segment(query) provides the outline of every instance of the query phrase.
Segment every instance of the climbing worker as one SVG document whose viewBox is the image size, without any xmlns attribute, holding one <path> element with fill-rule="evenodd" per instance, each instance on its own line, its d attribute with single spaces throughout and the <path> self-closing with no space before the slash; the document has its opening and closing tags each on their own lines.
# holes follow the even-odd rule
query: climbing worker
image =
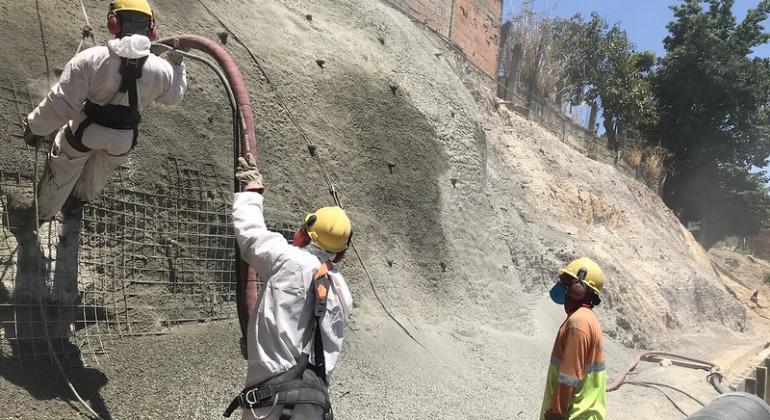
<svg viewBox="0 0 770 420">
<path fill-rule="evenodd" d="M 603 420 L 605 412 L 605 395 L 606 377 L 602 345 L 603 337 L 598 320 L 592 309 L 601 302 L 600 295 L 603 289 L 604 277 L 602 270 L 593 260 L 583 257 L 570 262 L 565 268 L 560 269 L 558 282 L 552 288 L 550 294 L 553 301 L 564 306 L 567 315 L 558 332 L 552 352 L 540 418 L 542 420 Z"/>
<path fill-rule="evenodd" d="M 38 191 L 39 223 L 55 217 L 65 203 L 75 211 L 99 195 L 111 174 L 124 162 L 137 143 L 142 110 L 154 102 L 169 105 L 176 105 L 182 100 L 187 84 L 182 56 L 172 51 L 163 59 L 150 53 L 151 42 L 157 38 L 157 27 L 152 9 L 146 0 L 116 0 L 110 3 L 107 18 L 108 30 L 116 36 L 104 46 L 96 46 L 80 52 L 67 63 L 58 82 L 41 102 L 23 121 L 25 142 L 32 146 L 40 146 L 41 138 L 58 129 Z"/>
<path fill-rule="evenodd" d="M 245 389 L 235 398 L 224 413 L 227 418 L 238 407 L 242 407 L 243 419 L 298 420 L 324 420 L 333 418 L 328 392 L 329 380 L 340 356 L 344 331 L 352 306 L 352 297 L 343 277 L 333 266 L 342 259 L 351 239 L 351 222 L 341 207 L 325 207 L 307 215 L 293 236 L 293 246 L 279 233 L 269 231 L 266 227 L 263 210 L 265 188 L 254 157 L 249 153 L 245 159 L 241 156 L 236 176 L 244 186 L 244 192 L 236 194 L 233 207 L 233 221 L 236 239 L 243 258 L 265 283 L 259 302 L 249 317 L 247 339 L 248 366 Z"/>
</svg>

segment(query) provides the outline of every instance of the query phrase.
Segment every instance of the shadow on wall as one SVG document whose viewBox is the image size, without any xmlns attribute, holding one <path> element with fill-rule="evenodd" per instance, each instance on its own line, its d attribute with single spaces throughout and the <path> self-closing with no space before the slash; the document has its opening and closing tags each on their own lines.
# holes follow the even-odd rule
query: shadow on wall
<svg viewBox="0 0 770 420">
<path fill-rule="evenodd" d="M 379 225 L 374 231 L 385 231 L 392 238 L 397 238 L 408 246 L 408 251 L 423 273 L 417 275 L 428 279 L 430 288 L 439 288 L 444 283 L 439 281 L 451 258 L 446 247 L 447 239 L 442 228 L 441 192 L 437 181 L 446 170 L 447 155 L 431 123 L 426 116 L 413 105 L 405 92 L 392 85 L 376 85 L 363 73 L 347 73 L 334 88 L 330 107 L 343 123 L 338 132 L 349 139 L 338 139 L 345 148 L 334 152 L 340 155 L 335 170 L 344 179 L 355 180 L 360 189 L 355 206 L 371 207 Z M 389 244 L 382 244 L 386 253 Z"/>
<path fill-rule="evenodd" d="M 46 273 L 52 268 L 46 266 L 44 256 L 37 239 L 34 226 L 30 222 L 29 197 L 19 197 L 8 191 L 3 191 L 12 197 L 4 203 L 7 211 L 2 231 L 11 232 L 17 244 L 15 277 L 11 292 L 0 281 L 0 322 L 5 333 L 0 344 L 8 344 L 12 353 L 6 355 L 0 345 L 0 376 L 16 386 L 24 388 L 36 400 L 62 400 L 72 404 L 77 400 L 63 380 L 49 352 L 55 352 L 62 365 L 75 368 L 67 369 L 67 375 L 80 394 L 104 420 L 112 418 L 100 393 L 101 388 L 108 382 L 107 377 L 97 369 L 83 367 L 82 356 L 79 347 L 70 341 L 70 325 L 84 326 L 85 322 L 78 317 L 73 309 L 80 304 L 77 289 L 77 253 L 80 218 L 64 217 L 62 224 L 62 237 L 57 245 L 55 267 L 70 269 L 61 271 L 56 270 L 53 277 L 53 290 L 49 291 L 45 283 Z M 46 302 L 41 310 L 41 302 Z"/>
</svg>

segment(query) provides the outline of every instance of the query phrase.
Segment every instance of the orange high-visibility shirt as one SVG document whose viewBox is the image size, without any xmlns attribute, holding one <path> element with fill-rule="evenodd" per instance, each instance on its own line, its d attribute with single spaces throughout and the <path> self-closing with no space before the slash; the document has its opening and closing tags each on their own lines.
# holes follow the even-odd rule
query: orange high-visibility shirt
<svg viewBox="0 0 770 420">
<path fill-rule="evenodd" d="M 603 337 L 598 320 L 592 310 L 582 306 L 567 318 L 561 326 L 553 348 L 540 419 L 544 419 L 546 413 L 555 414 L 571 420 L 603 420 L 605 412 L 605 400 L 606 376 L 602 346 Z"/>
</svg>

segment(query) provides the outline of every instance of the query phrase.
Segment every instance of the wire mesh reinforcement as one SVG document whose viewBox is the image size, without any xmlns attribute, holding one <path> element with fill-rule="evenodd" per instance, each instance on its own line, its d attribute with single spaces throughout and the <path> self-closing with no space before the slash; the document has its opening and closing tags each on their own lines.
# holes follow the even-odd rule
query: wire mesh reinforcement
<svg viewBox="0 0 770 420">
<path fill-rule="evenodd" d="M 28 86 L 0 78 L 0 248 L 0 357 L 21 360 L 49 360 L 44 327 L 48 330 L 54 349 L 68 366 L 91 361 L 98 364 L 100 355 L 107 355 L 107 341 L 118 337 L 165 333 L 174 325 L 235 317 L 235 246 L 230 216 L 231 194 L 228 175 L 219 173 L 211 163 L 190 161 L 169 157 L 158 182 L 140 189 L 132 186 L 129 168 L 121 168 L 113 177 L 100 198 L 77 211 L 70 210 L 40 227 L 40 243 L 27 227 L 32 218 L 29 210 L 32 200 L 34 153 L 21 142 L 18 121 L 7 116 L 31 109 L 33 103 Z M 40 313 L 40 301 L 44 305 L 45 318 Z"/>
<path fill-rule="evenodd" d="M 0 215 L 3 221 L 0 236 L 0 351 L 22 359 L 47 357 L 47 347 L 43 340 L 43 320 L 38 315 L 37 301 L 45 302 L 50 334 L 72 353 L 97 356 L 105 353 L 104 340 L 122 336 L 163 333 L 171 325 L 228 318 L 235 315 L 234 239 L 230 222 L 228 189 L 209 184 L 214 180 L 227 178 L 214 176 L 212 166 L 175 161 L 184 177 L 167 177 L 168 183 L 158 183 L 152 192 L 138 191 L 126 186 L 124 169 L 99 200 L 84 207 L 79 213 L 64 215 L 40 227 L 42 240 L 39 245 L 20 228 L 30 219 L 24 210 L 32 191 L 32 181 L 26 174 L 0 169 L 1 188 Z M 35 275 L 38 263 L 42 264 L 43 279 Z"/>
</svg>

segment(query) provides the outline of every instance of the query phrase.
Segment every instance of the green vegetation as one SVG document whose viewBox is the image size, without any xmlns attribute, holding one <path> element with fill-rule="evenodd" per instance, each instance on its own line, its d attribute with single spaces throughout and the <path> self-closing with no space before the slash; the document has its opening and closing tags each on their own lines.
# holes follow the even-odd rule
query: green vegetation
<svg viewBox="0 0 770 420">
<path fill-rule="evenodd" d="M 657 59 L 650 51 L 638 51 L 618 25 L 609 25 L 595 12 L 587 19 L 579 15 L 569 19 L 545 19 L 536 22 L 530 13 L 509 26 L 503 46 L 504 70 L 518 58 L 526 65 L 516 64 L 516 76 L 522 80 L 533 80 L 528 90 L 559 103 L 589 104 L 592 109 L 589 126 L 593 127 L 601 108 L 607 145 L 620 157 L 637 169 L 637 174 L 660 192 L 664 200 L 685 225 L 695 221 L 701 225 L 696 238 L 707 249 L 726 236 L 754 234 L 770 217 L 770 199 L 765 174 L 752 173 L 752 168 L 767 166 L 770 155 L 770 59 L 751 56 L 753 49 L 770 40 L 762 25 L 770 11 L 770 0 L 763 0 L 740 21 L 732 14 L 733 0 L 681 0 L 673 8 L 674 20 L 668 24 L 669 35 L 664 40 L 666 55 Z M 506 44 L 534 53 L 506 56 Z M 547 73 L 537 70 L 547 63 Z"/>
<path fill-rule="evenodd" d="M 732 13 L 733 0 L 712 0 L 705 3 L 694 0 L 687 0 L 674 7 L 675 20 L 668 25 L 670 35 L 663 41 L 667 52 L 656 71 L 655 96 L 659 104 L 660 121 L 650 135 L 673 153 L 667 164 L 670 171 L 663 193 L 664 200 L 679 216 L 683 222 L 701 221 L 698 241 L 708 249 L 725 235 L 746 235 L 756 232 L 769 215 L 770 201 L 764 175 L 749 173 L 752 166 L 766 166 L 770 150 L 770 115 L 767 108 L 770 97 L 770 62 L 765 58 L 750 58 L 753 49 L 769 40 L 760 23 L 765 20 L 770 2 L 764 1 L 755 9 L 751 9 L 740 24 Z"/>
</svg>

